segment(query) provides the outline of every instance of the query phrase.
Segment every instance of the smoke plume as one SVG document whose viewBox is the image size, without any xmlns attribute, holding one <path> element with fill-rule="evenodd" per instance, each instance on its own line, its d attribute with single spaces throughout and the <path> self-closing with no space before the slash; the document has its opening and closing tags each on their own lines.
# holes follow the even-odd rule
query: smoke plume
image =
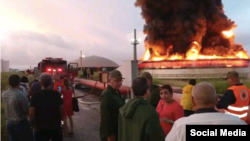
<svg viewBox="0 0 250 141">
<path fill-rule="evenodd" d="M 144 29 L 144 33 L 148 35 L 145 40 L 145 44 L 148 44 L 149 48 L 159 53 L 159 55 L 169 55 L 177 53 L 181 54 L 185 54 L 189 49 L 192 42 L 196 41 L 200 46 L 200 53 L 205 55 L 209 55 L 214 54 L 219 56 L 223 56 L 231 54 L 234 54 L 235 51 L 244 51 L 243 47 L 240 45 L 234 44 L 234 38 L 225 38 L 222 34 L 223 31 L 228 31 L 236 27 L 235 23 L 231 20 L 224 14 L 223 7 L 221 0 L 137 0 L 135 4 L 136 7 L 141 7 L 142 11 L 141 14 L 145 22 Z"/>
</svg>

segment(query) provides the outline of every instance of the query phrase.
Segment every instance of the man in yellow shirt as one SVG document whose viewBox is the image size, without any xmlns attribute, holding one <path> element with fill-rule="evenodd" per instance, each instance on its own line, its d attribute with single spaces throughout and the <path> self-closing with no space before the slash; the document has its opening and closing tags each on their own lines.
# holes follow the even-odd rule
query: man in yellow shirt
<svg viewBox="0 0 250 141">
<path fill-rule="evenodd" d="M 184 116 L 188 116 L 194 113 L 194 111 L 192 103 L 192 94 L 193 88 L 196 84 L 196 80 L 195 79 L 191 79 L 189 82 L 189 84 L 188 84 L 183 88 L 182 97 L 180 104 L 183 106 L 184 112 Z"/>
</svg>

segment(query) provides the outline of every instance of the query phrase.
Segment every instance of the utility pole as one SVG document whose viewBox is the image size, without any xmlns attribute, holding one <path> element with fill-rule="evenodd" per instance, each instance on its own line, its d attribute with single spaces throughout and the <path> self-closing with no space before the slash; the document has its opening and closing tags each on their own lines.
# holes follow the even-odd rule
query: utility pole
<svg viewBox="0 0 250 141">
<path fill-rule="evenodd" d="M 134 29 L 134 39 L 131 40 L 131 43 L 134 47 L 134 60 L 137 60 L 137 46 L 139 43 L 139 42 L 136 37 L 136 29 Z"/>
<path fill-rule="evenodd" d="M 131 83 L 132 85 L 132 81 L 136 78 L 137 78 L 138 74 L 138 67 L 137 52 L 137 46 L 139 43 L 138 39 L 137 41 L 136 33 L 136 29 L 134 29 L 134 39 L 131 40 L 131 44 L 133 45 L 134 49 L 134 53 L 133 57 L 134 55 L 134 60 L 131 61 Z M 129 98 L 133 98 L 134 96 L 133 92 L 131 90 L 131 97 Z"/>
<path fill-rule="evenodd" d="M 82 49 L 80 52 L 80 67 L 82 71 L 82 57 L 83 59 L 82 54 Z"/>
</svg>

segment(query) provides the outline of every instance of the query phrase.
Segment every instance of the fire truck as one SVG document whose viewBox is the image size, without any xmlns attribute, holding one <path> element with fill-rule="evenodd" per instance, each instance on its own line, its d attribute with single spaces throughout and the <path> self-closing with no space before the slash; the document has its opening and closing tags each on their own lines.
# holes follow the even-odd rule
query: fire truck
<svg viewBox="0 0 250 141">
<path fill-rule="evenodd" d="M 56 74 L 55 73 L 59 74 L 61 78 L 67 77 L 72 83 L 76 76 L 78 76 L 78 71 L 79 71 L 77 63 L 71 63 L 67 64 L 67 61 L 62 58 L 58 58 L 46 57 L 46 58 L 42 60 L 42 61 L 38 63 L 38 67 L 34 69 L 36 71 L 35 74 L 38 75 L 44 72 L 49 73 L 52 75 Z"/>
</svg>

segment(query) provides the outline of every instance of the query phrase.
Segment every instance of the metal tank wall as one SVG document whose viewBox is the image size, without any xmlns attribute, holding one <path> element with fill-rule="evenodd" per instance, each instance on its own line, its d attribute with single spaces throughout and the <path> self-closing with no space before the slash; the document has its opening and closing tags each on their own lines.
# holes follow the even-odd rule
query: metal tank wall
<svg viewBox="0 0 250 141">
<path fill-rule="evenodd" d="M 139 73 L 142 74 L 143 72 L 147 72 L 151 73 L 154 78 L 163 79 L 199 79 L 204 78 L 202 79 L 215 78 L 225 78 L 228 71 L 237 71 L 242 78 L 247 78 L 249 75 L 249 67 L 247 68 L 233 68 L 227 67 L 229 68 L 196 68 L 170 69 L 143 69 L 139 70 Z"/>
</svg>

